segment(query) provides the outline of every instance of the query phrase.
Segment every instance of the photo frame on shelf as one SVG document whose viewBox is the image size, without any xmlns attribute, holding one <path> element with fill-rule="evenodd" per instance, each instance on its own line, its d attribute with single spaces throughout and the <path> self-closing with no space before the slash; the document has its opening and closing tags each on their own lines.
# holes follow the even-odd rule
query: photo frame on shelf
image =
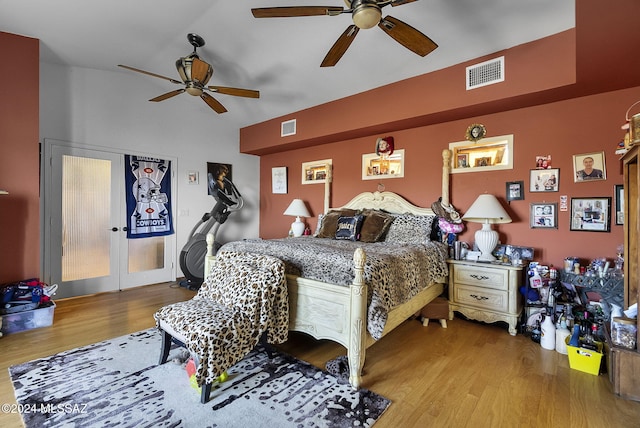
<svg viewBox="0 0 640 428">
<path fill-rule="evenodd" d="M 393 178 L 400 178 L 404 177 L 404 158 L 405 152 L 403 148 L 395 151 L 390 155 L 364 154 L 362 156 L 362 180 L 369 180 Z"/>
<path fill-rule="evenodd" d="M 611 197 L 592 197 L 590 198 L 571 198 L 571 216 L 570 231 L 610 232 Z"/>
<path fill-rule="evenodd" d="M 530 185 L 529 192 L 557 192 L 559 189 L 559 176 L 560 170 L 557 168 L 549 168 L 547 169 L 534 169 L 530 170 Z"/>
<path fill-rule="evenodd" d="M 624 225 L 624 185 L 614 185 L 615 205 L 615 225 Z"/>
<path fill-rule="evenodd" d="M 524 181 L 514 181 L 512 182 L 506 182 L 506 199 L 508 202 L 516 200 L 524 200 Z"/>
<path fill-rule="evenodd" d="M 272 167 L 272 194 L 287 194 L 287 167 Z"/>
<path fill-rule="evenodd" d="M 535 229 L 558 229 L 557 220 L 557 203 L 551 203 L 544 202 L 540 203 L 530 203 L 530 228 Z"/>
<path fill-rule="evenodd" d="M 322 160 L 314 161 L 302 163 L 302 184 L 308 184 L 325 183 L 329 168 L 331 168 L 332 163 L 332 159 L 326 159 Z"/>
<path fill-rule="evenodd" d="M 573 155 L 574 178 L 574 182 L 586 182 L 606 179 L 606 172 L 604 151 L 596 152 Z"/>
<path fill-rule="evenodd" d="M 187 174 L 187 180 L 188 184 L 193 185 L 197 185 L 199 182 L 199 175 L 198 171 L 189 171 Z"/>
</svg>

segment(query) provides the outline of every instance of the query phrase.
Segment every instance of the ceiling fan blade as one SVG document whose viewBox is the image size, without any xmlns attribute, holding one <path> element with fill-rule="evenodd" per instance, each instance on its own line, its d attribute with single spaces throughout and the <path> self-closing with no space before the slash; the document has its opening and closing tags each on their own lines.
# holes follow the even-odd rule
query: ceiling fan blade
<svg viewBox="0 0 640 428">
<path fill-rule="evenodd" d="M 392 7 L 398 6 L 413 2 L 418 1 L 416 0 L 394 0 L 390 3 Z"/>
<path fill-rule="evenodd" d="M 203 94 L 199 96 L 203 99 L 206 104 L 219 114 L 226 112 L 227 112 L 227 109 L 218 101 L 207 93 L 203 93 Z"/>
<path fill-rule="evenodd" d="M 126 69 L 144 74 L 155 77 L 170 81 L 171 82 L 177 84 L 183 84 L 183 82 L 177 80 L 172 78 L 167 77 L 157 74 L 139 69 L 124 65 L 118 65 L 118 66 Z"/>
<path fill-rule="evenodd" d="M 381 20 L 378 26 L 390 36 L 408 49 L 421 56 L 425 56 L 437 48 L 439 46 L 425 35 L 411 26 L 389 15 Z"/>
<path fill-rule="evenodd" d="M 191 69 L 191 78 L 199 82 L 203 85 L 206 85 L 210 78 L 213 73 L 213 70 L 210 64 L 198 58 L 193 58 Z"/>
<path fill-rule="evenodd" d="M 252 8 L 252 13 L 255 18 L 295 17 L 304 16 L 318 16 L 325 15 L 336 16 L 346 11 L 341 7 L 319 6 L 294 6 L 292 7 L 280 7 L 258 8 Z"/>
<path fill-rule="evenodd" d="M 334 44 L 329 51 L 321 63 L 321 67 L 329 67 L 334 66 L 338 62 L 349 47 L 352 42 L 359 31 L 358 27 L 354 25 L 350 25 L 343 33 Z"/>
<path fill-rule="evenodd" d="M 244 97 L 253 98 L 259 98 L 260 96 L 259 91 L 246 89 L 228 87 L 216 86 L 208 86 L 207 88 L 215 92 L 228 95 Z"/>
<path fill-rule="evenodd" d="M 149 101 L 155 102 L 159 102 L 178 95 L 186 91 L 184 90 L 186 89 L 179 89 L 161 95 L 151 99 Z"/>
</svg>

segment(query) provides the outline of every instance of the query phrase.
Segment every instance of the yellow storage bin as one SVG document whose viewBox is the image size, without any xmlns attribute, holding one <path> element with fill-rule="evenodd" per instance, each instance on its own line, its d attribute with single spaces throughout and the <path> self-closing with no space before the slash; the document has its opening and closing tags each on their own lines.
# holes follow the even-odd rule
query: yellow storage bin
<svg viewBox="0 0 640 428">
<path fill-rule="evenodd" d="M 602 352 L 603 344 L 599 342 L 595 342 L 598 349 L 598 351 L 593 351 L 588 349 L 571 346 L 568 344 L 571 338 L 569 335 L 566 339 L 570 368 L 594 375 L 599 375 L 603 354 Z"/>
</svg>

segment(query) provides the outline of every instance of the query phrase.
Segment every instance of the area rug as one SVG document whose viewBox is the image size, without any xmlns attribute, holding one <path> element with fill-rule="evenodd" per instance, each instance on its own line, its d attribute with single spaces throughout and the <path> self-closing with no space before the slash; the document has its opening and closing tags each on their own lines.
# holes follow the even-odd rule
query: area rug
<svg viewBox="0 0 640 428">
<path fill-rule="evenodd" d="M 17 365 L 9 368 L 19 408 L 26 427 L 217 427 L 370 427 L 392 403 L 387 399 L 364 388 L 354 392 L 347 382 L 304 362 L 277 351 L 271 359 L 263 347 L 259 347 L 228 371 L 228 380 L 213 387 L 209 403 L 201 404 L 199 392 L 190 383 L 184 362 L 188 356 L 184 348 L 173 346 L 167 363 L 157 366 L 161 337 L 158 330 L 150 329 Z"/>
</svg>

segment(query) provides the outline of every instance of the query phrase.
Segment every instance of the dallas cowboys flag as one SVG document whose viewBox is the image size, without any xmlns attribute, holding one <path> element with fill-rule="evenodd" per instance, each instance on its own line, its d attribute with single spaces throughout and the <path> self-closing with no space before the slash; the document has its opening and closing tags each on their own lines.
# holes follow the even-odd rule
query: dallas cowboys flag
<svg viewBox="0 0 640 428">
<path fill-rule="evenodd" d="M 171 187 L 170 161 L 154 158 L 130 155 L 125 155 L 125 177 L 127 218 L 127 239 L 169 235 L 174 233 L 172 220 L 170 195 Z"/>
</svg>

